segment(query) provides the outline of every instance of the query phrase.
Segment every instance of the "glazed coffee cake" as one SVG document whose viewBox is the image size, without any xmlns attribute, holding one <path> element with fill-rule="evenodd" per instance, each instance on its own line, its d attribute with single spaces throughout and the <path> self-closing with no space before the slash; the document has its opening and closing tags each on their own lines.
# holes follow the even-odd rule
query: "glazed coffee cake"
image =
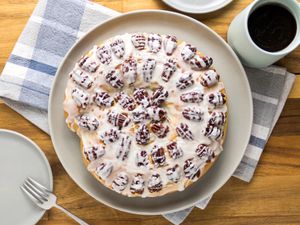
<svg viewBox="0 0 300 225">
<path fill-rule="evenodd" d="M 150 33 L 129 33 L 113 37 L 94 47 L 79 60 L 70 74 L 65 93 L 64 107 L 67 125 L 72 131 L 76 132 L 81 141 L 81 149 L 84 162 L 88 170 L 105 186 L 119 193 L 129 196 L 154 197 L 177 191 L 181 191 L 204 175 L 213 164 L 221 152 L 225 134 L 227 111 L 225 90 L 219 74 L 213 67 L 213 59 L 203 54 L 194 46 L 183 41 L 178 41 L 175 36 Z"/>
</svg>

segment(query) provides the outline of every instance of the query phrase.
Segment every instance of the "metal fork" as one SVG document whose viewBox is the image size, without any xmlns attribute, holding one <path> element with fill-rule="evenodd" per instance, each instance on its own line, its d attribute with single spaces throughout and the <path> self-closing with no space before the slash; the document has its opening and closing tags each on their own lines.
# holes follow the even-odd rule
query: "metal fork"
<svg viewBox="0 0 300 225">
<path fill-rule="evenodd" d="M 53 207 L 59 209 L 75 220 L 77 222 L 82 225 L 87 225 L 89 224 L 85 222 L 68 211 L 62 207 L 56 204 L 56 201 L 57 197 L 52 193 L 47 188 L 40 184 L 32 178 L 28 177 L 29 178 L 26 178 L 21 188 L 32 201 L 41 208 L 47 210 L 51 209 Z"/>
</svg>

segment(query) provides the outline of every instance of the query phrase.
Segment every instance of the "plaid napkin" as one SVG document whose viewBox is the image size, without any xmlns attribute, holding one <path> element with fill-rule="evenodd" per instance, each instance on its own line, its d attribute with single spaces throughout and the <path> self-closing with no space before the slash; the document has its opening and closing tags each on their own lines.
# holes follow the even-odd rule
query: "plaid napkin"
<svg viewBox="0 0 300 225">
<path fill-rule="evenodd" d="M 0 78 L 0 96 L 8 106 L 9 106 L 46 132 L 49 133 L 47 120 L 47 109 L 50 87 L 58 66 L 69 49 L 79 38 L 94 26 L 111 17 L 120 14 L 112 10 L 85 0 L 40 0 L 15 46 L 7 62 Z M 254 104 L 254 122 L 250 141 L 243 159 L 241 163 L 233 175 L 238 178 L 249 182 L 252 177 L 263 149 L 282 110 L 295 78 L 293 74 L 288 73 L 285 68 L 271 67 L 262 70 L 252 69 L 246 69 L 252 92 Z M 163 216 L 175 224 L 180 224 L 191 211 L 192 207 L 185 210 Z M 196 204 L 198 208 L 204 209 L 210 200 L 212 196 Z"/>
</svg>

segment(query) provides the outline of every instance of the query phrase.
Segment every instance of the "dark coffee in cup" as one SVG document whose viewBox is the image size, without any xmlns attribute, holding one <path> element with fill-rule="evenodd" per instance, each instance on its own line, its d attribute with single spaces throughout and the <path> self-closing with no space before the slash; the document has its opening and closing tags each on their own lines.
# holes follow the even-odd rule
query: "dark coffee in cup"
<svg viewBox="0 0 300 225">
<path fill-rule="evenodd" d="M 271 52 L 276 52 L 284 49 L 294 40 L 297 31 L 297 27 L 296 20 L 290 11 L 284 7 L 279 4 L 273 4 L 266 4 L 259 7 L 252 12 L 249 17 L 248 22 L 248 28 L 251 38 L 256 45 L 260 48 L 266 51 Z"/>
</svg>

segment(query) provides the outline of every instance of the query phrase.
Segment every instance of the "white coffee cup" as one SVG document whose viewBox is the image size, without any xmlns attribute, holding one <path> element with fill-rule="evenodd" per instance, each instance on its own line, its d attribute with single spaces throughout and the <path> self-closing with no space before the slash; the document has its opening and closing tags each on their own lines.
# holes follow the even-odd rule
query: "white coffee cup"
<svg viewBox="0 0 300 225">
<path fill-rule="evenodd" d="M 242 12 L 236 16 L 230 25 L 227 35 L 227 40 L 229 44 L 234 50 L 240 59 L 243 64 L 250 67 L 259 68 L 265 67 L 270 65 L 282 58 L 289 53 L 299 46 L 300 42 L 300 4 L 295 0 L 255 0 L 246 8 Z M 297 30 L 296 35 L 294 39 L 287 47 L 282 50 L 275 52 L 269 52 L 262 49 L 255 44 L 251 38 L 248 29 L 248 20 L 249 16 L 254 10 L 263 5 L 272 3 L 275 3 L 281 5 L 290 11 L 296 20 L 297 26 Z"/>
</svg>

